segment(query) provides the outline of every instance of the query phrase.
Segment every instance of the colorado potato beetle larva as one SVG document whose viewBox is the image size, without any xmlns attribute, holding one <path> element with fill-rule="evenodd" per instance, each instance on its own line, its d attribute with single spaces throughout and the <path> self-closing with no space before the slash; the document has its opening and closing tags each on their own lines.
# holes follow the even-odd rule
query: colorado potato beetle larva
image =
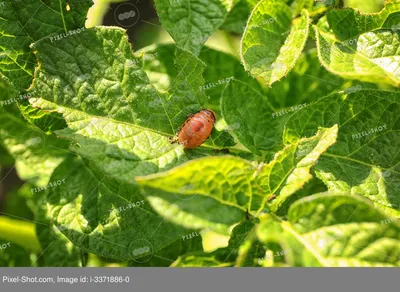
<svg viewBox="0 0 400 292">
<path fill-rule="evenodd" d="M 215 112 L 209 109 L 204 109 L 197 113 L 190 116 L 185 122 L 180 130 L 178 134 L 178 142 L 186 148 L 189 149 L 195 148 L 199 146 L 207 140 L 211 133 L 216 120 L 216 116 Z"/>
</svg>

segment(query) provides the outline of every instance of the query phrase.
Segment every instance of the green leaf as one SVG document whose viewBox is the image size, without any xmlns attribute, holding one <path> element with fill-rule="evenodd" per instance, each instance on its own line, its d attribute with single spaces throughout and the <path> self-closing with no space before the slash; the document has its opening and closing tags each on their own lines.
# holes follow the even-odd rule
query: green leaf
<svg viewBox="0 0 400 292">
<path fill-rule="evenodd" d="M 72 0 L 68 1 L 64 0 L 50 0 L 45 2 L 38 0 L 18 0 L 3 2 L 0 11 L 0 72 L 7 76 L 21 98 L 17 98 L 17 94 L 15 94 L 16 99 L 15 104 L 19 104 L 22 114 L 28 121 L 41 129 L 45 132 L 60 129 L 66 125 L 61 116 L 55 113 L 46 113 L 32 107 L 27 100 L 31 94 L 27 94 L 25 91 L 30 85 L 33 79 L 34 71 L 36 65 L 36 59 L 30 48 L 30 45 L 42 38 L 48 38 L 52 41 L 57 41 L 83 30 L 87 12 L 89 8 L 93 3 L 89 0 Z"/>
<path fill-rule="evenodd" d="M 75 140 L 83 138 L 87 143 L 98 144 L 109 144 L 116 139 L 125 139 L 124 144 L 130 151 L 136 138 L 126 136 L 141 135 L 143 144 L 135 146 L 142 148 L 157 143 L 159 151 L 144 154 L 142 150 L 135 151 L 137 156 L 156 157 L 162 154 L 182 156 L 184 147 L 176 144 L 172 145 L 166 139 L 175 134 L 190 114 L 200 111 L 208 99 L 200 89 L 203 82 L 201 74 L 205 64 L 187 51 L 177 50 L 176 57 L 177 77 L 169 92 L 159 92 L 151 85 L 145 72 L 140 69 L 136 59 L 132 54 L 131 48 L 124 30 L 117 28 L 96 27 L 58 42 L 51 42 L 45 38 L 34 45 L 38 59 L 41 63 L 34 82 L 34 89 L 41 93 L 41 98 L 32 101 L 34 106 L 63 113 L 69 127 L 62 136 Z M 213 147 L 218 148 L 232 145 L 233 141 L 227 133 L 220 133 L 215 130 L 208 142 Z M 102 139 L 86 139 L 89 133 L 82 135 L 84 128 L 97 128 L 98 135 L 103 136 Z M 81 42 L 92 44 L 89 51 Z M 125 128 L 124 132 L 114 130 L 116 126 Z M 105 137 L 105 132 L 115 137 Z M 66 63 L 72 64 L 68 68 L 64 68 Z M 83 146 L 82 151 L 86 150 Z"/>
<path fill-rule="evenodd" d="M 45 251 L 42 256 L 44 261 L 44 266 L 53 267 L 80 267 L 84 266 L 81 257 L 81 250 L 70 241 L 58 228 L 62 229 L 62 227 L 55 224 L 50 215 L 48 205 L 44 196 L 42 197 L 37 206 L 37 209 L 35 214 L 36 228 L 36 233 L 43 251 Z"/>
<path fill-rule="evenodd" d="M 336 90 L 345 88 L 353 85 L 351 82 L 347 81 L 336 75 L 332 74 L 323 67 L 319 62 L 316 50 L 313 49 L 308 51 L 301 55 L 295 66 L 286 77 L 279 82 L 273 84 L 266 92 L 269 101 L 274 108 L 276 108 L 278 113 L 285 109 L 289 112 L 292 106 L 307 105 L 316 100 L 331 93 Z"/>
<path fill-rule="evenodd" d="M 229 267 L 233 266 L 233 262 L 225 262 L 219 259 L 225 255 L 225 250 L 221 252 L 217 252 L 209 253 L 201 252 L 186 254 L 179 257 L 171 266 L 172 267 L 225 267 Z"/>
<path fill-rule="evenodd" d="M 137 182 L 144 188 L 144 195 L 156 211 L 168 220 L 176 224 L 195 229 L 210 228 L 217 232 L 227 233 L 230 226 L 241 221 L 246 215 L 246 210 L 253 205 L 252 209 L 260 208 L 262 200 L 262 193 L 253 193 L 255 181 L 253 175 L 255 171 L 250 162 L 239 158 L 228 156 L 221 157 L 209 157 L 191 161 L 166 172 L 145 177 L 137 178 Z"/>
<path fill-rule="evenodd" d="M 204 158 L 191 161 L 166 172 L 137 178 L 137 182 L 144 188 L 144 194 L 154 209 L 166 219 L 176 224 L 195 229 L 210 228 L 221 233 L 226 233 L 228 228 L 234 224 L 240 222 L 246 215 L 247 211 L 257 216 L 267 202 L 269 209 L 275 212 L 288 197 L 303 187 L 312 177 L 309 171 L 324 151 L 336 141 L 337 133 L 337 125 L 329 129 L 321 129 L 314 137 L 303 139 L 287 147 L 276 155 L 274 160 L 267 164 L 256 165 L 248 161 L 235 157 L 229 156 Z M 276 197 L 272 203 L 268 200 L 272 194 Z M 204 206 L 200 210 L 199 206 Z"/>
<path fill-rule="evenodd" d="M 51 133 L 57 130 L 60 130 L 66 127 L 66 123 L 61 114 L 55 113 L 51 113 L 43 111 L 37 108 L 33 108 L 29 102 L 26 100 L 18 104 L 20 112 L 28 122 L 34 125 L 44 132 Z"/>
<path fill-rule="evenodd" d="M 276 212 L 276 214 L 282 217 L 286 216 L 291 205 L 296 201 L 303 198 L 310 196 L 310 194 L 315 194 L 325 192 L 327 192 L 327 188 L 325 184 L 320 179 L 316 177 L 313 167 L 310 173 L 311 173 L 313 177 L 311 180 L 306 183 L 305 184 L 302 188 L 295 192 L 279 205 L 279 207 Z"/>
<path fill-rule="evenodd" d="M 56 169 L 52 177 L 52 182 L 65 179 L 65 183 L 50 189 L 47 199 L 50 215 L 55 226 L 71 241 L 85 252 L 92 253 L 105 258 L 123 261 L 132 260 L 139 264 L 145 265 L 154 256 L 163 256 L 165 251 L 157 252 L 164 249 L 169 253 L 169 246 L 182 238 L 182 236 L 192 231 L 171 224 L 156 214 L 142 196 L 135 185 L 118 181 L 105 177 L 100 179 L 79 159 L 75 158 L 67 160 Z"/>
<path fill-rule="evenodd" d="M 63 161 L 66 156 L 64 150 L 67 144 L 66 142 L 56 139 L 54 135 L 45 134 L 35 127 L 26 123 L 19 113 L 15 109 L 10 112 L 0 106 L 0 143 L 15 160 L 16 169 L 20 178 L 25 180 L 29 180 L 33 183 L 41 186 L 46 185 L 53 170 Z"/>
<path fill-rule="evenodd" d="M 290 207 L 288 218 L 288 222 L 282 221 L 273 217 L 266 216 L 257 228 L 258 239 L 265 244 L 272 243 L 278 243 L 281 247 L 286 261 L 292 266 L 331 266 L 335 267 L 372 266 L 400 266 L 400 244 L 400 226 L 372 207 L 368 201 L 359 197 L 339 194 L 319 194 L 298 201 Z"/>
<path fill-rule="evenodd" d="M 176 66 L 174 64 L 174 60 L 170 57 L 175 53 L 176 47 L 174 44 L 155 44 L 153 45 L 147 46 L 135 52 L 134 53 L 137 61 L 136 61 L 139 66 L 147 75 L 151 84 L 159 91 L 168 91 L 171 86 L 175 81 L 178 74 Z"/>
<path fill-rule="evenodd" d="M 280 80 L 293 68 L 303 49 L 306 43 L 309 33 L 310 18 L 307 10 L 303 10 L 301 17 L 292 21 L 292 13 L 290 7 L 280 0 L 263 0 L 258 3 L 254 9 L 250 17 L 241 42 L 241 58 L 245 68 L 253 77 L 262 77 L 268 85 Z"/>
<path fill-rule="evenodd" d="M 35 234 L 35 225 L 27 220 L 21 220 L 12 218 L 8 216 L 0 216 L 0 239 L 11 242 L 9 245 L 17 245 L 24 248 L 27 252 L 38 253 L 41 251 L 39 243 Z M 14 231 L 18 230 L 18 232 Z"/>
<path fill-rule="evenodd" d="M 0 111 L 0 130 L 1 144 L 10 154 L 16 161 L 16 167 L 18 174 L 21 179 L 28 180 L 38 185 L 46 185 L 53 170 L 62 162 L 65 157 L 63 150 L 66 144 L 64 141 L 57 140 L 54 136 L 46 135 L 42 133 L 37 129 L 32 126 L 28 126 L 27 124 L 11 115 Z"/>
<path fill-rule="evenodd" d="M 194 238 L 191 238 L 185 241 L 186 235 L 184 235 L 180 238 L 179 238 L 174 242 L 153 254 L 150 260 L 146 261 L 147 262 L 130 261 L 129 266 L 139 267 L 165 267 L 169 266 L 175 262 L 180 255 L 185 254 L 191 252 L 203 252 L 202 239 L 196 232 L 192 232 L 191 234 L 196 234 Z"/>
<path fill-rule="evenodd" d="M 251 221 L 247 220 L 239 224 L 233 229 L 231 237 L 227 249 L 230 250 L 230 257 L 236 258 L 235 267 L 241 267 L 258 266 L 258 259 L 262 257 L 265 254 L 266 250 L 262 244 L 256 239 L 255 231 L 257 224 Z"/>
<path fill-rule="evenodd" d="M 53 39 L 56 35 L 63 34 L 69 34 L 70 30 L 78 28 L 84 28 L 84 24 L 87 11 L 93 2 L 86 0 L 59 0 L 61 1 L 51 0 L 46 2 L 38 0 L 16 0 L 3 2 L 0 12 L 0 52 L 3 56 L 0 59 L 0 69 L 3 74 L 11 80 L 18 92 L 28 88 L 33 78 L 33 73 L 36 63 L 35 58 L 29 47 L 34 42 L 42 38 L 47 37 Z M 71 9 L 67 11 L 67 2 Z"/>
<path fill-rule="evenodd" d="M 207 40 L 223 23 L 227 14 L 236 0 L 181 0 L 177 1 L 163 0 L 155 0 L 155 4 L 160 21 L 164 28 L 168 31 L 179 47 L 192 52 L 198 56 L 203 45 Z"/>
<path fill-rule="evenodd" d="M 272 211 L 276 212 L 288 198 L 303 187 L 312 177 L 310 170 L 318 161 L 321 155 L 336 142 L 338 131 L 337 124 L 329 128 L 320 128 L 315 136 L 308 138 L 303 138 L 292 144 L 287 146 L 281 151 L 277 153 L 272 161 L 264 167 L 260 173 L 259 181 L 267 200 L 267 204 Z"/>
<path fill-rule="evenodd" d="M 38 58 L 41 63 L 34 82 L 34 89 L 41 93 L 41 98 L 34 101 L 34 105 L 43 109 L 63 113 L 69 128 L 56 132 L 59 136 L 78 143 L 70 149 L 91 161 L 90 167 L 99 171 L 101 176 L 105 174 L 132 184 L 135 176 L 153 173 L 167 169 L 195 157 L 203 156 L 211 151 L 202 148 L 186 151 L 183 146 L 176 143 L 171 144 L 169 139 L 186 119 L 188 113 L 199 112 L 202 102 L 208 100 L 199 90 L 201 71 L 204 65 L 200 60 L 185 51 L 179 50 L 177 63 L 178 71 L 177 77 L 171 88 L 172 94 L 159 92 L 151 86 L 145 73 L 139 69 L 126 35 L 122 29 L 101 27 L 88 30 L 59 42 L 51 42 L 43 40 L 35 44 Z M 233 144 L 231 139 L 222 139 L 228 135 L 214 130 L 209 143 L 218 148 Z M 93 46 L 92 51 L 81 45 L 82 41 Z M 65 69 L 65 63 L 73 64 Z"/>
<path fill-rule="evenodd" d="M 333 10 L 323 17 L 314 28 L 316 32 L 318 51 L 320 60 L 323 66 L 333 73 L 349 79 L 357 79 L 370 82 L 381 82 L 396 86 L 400 86 L 400 35 L 399 31 L 400 21 L 400 2 L 388 2 L 383 10 L 377 14 L 361 14 L 354 9 Z"/>
<path fill-rule="evenodd" d="M 205 84 L 202 89 L 210 98 L 207 105 L 218 112 L 220 111 L 220 105 L 223 92 L 229 81 L 234 79 L 242 81 L 256 90 L 262 90 L 260 84 L 245 71 L 239 60 L 232 56 L 212 49 L 209 49 L 202 51 L 199 57 L 208 65 L 203 74 L 205 80 Z"/>
<path fill-rule="evenodd" d="M 252 152 L 258 155 L 262 155 L 262 151 L 273 151 L 281 148 L 282 144 L 281 137 L 281 133 L 283 128 L 284 120 L 275 118 L 275 109 L 270 105 L 268 100 L 265 95 L 242 81 L 234 80 L 228 83 L 223 93 L 221 101 L 221 110 L 227 125 L 226 129 L 233 132 L 241 143 L 245 146 Z M 242 105 L 246 102 L 246 106 Z"/>
<path fill-rule="evenodd" d="M 400 208 L 400 198 L 399 193 L 400 185 L 398 152 L 400 139 L 398 118 L 400 111 L 400 96 L 398 92 L 371 90 L 361 90 L 349 93 L 345 92 L 338 93 L 322 98 L 302 111 L 296 112 L 287 123 L 284 135 L 284 142 L 290 145 L 302 137 L 313 135 L 319 126 L 330 127 L 337 124 L 339 128 L 337 143 L 321 156 L 315 168 L 316 173 L 324 182 L 330 191 L 339 192 L 346 192 L 364 196 L 374 201 L 377 207 L 383 208 L 394 216 L 398 216 Z"/>
<path fill-rule="evenodd" d="M 233 228 L 229 242 L 227 247 L 220 248 L 210 253 L 200 252 L 193 252 L 180 256 L 172 266 L 179 267 L 187 267 L 185 266 L 198 267 L 202 266 L 211 267 L 242 266 L 255 266 L 254 261 L 256 258 L 261 257 L 265 250 L 254 237 L 254 233 L 256 224 L 248 219 L 240 223 Z M 246 254 L 243 253 L 243 247 L 246 246 Z"/>
<path fill-rule="evenodd" d="M 15 86 L 12 86 L 8 78 L 7 79 L 4 75 L 0 74 L 0 102 L 2 110 L 6 110 L 12 112 L 17 112 L 16 101 L 15 97 L 17 96 L 17 92 L 14 87 Z"/>
<path fill-rule="evenodd" d="M 261 88 L 257 81 L 253 78 L 249 76 L 238 59 L 228 54 L 209 48 L 204 48 L 198 57 L 207 65 L 204 69 L 203 75 L 204 83 L 200 86 L 199 90 L 209 97 L 206 103 L 207 107 L 212 109 L 218 114 L 220 110 L 220 99 L 223 91 L 227 83 L 234 78 L 247 83 L 255 88 Z M 138 62 L 141 66 L 141 69 L 145 71 L 149 78 L 151 84 L 161 91 L 167 91 L 170 86 L 176 82 L 177 70 L 171 57 L 174 53 L 175 49 L 175 45 L 166 45 L 160 44 L 146 47 L 135 53 L 138 58 Z"/>
<path fill-rule="evenodd" d="M 248 19 L 251 12 L 255 6 L 260 0 L 239 0 L 229 13 L 221 27 L 221 29 L 225 30 L 239 34 L 243 34 Z"/>
</svg>

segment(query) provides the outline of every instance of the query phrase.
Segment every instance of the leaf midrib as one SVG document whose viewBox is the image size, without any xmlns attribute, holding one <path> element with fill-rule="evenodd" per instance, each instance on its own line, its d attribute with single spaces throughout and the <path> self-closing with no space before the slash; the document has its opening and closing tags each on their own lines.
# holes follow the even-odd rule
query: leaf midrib
<svg viewBox="0 0 400 292">
<path fill-rule="evenodd" d="M 289 222 L 284 221 L 279 218 L 278 219 L 280 223 L 280 224 L 284 230 L 288 232 L 298 240 L 303 246 L 307 248 L 308 251 L 312 253 L 315 258 L 319 261 L 321 265 L 325 266 L 329 266 L 328 264 L 322 256 L 304 239 L 302 235 L 298 233 L 294 230 Z"/>
<path fill-rule="evenodd" d="M 83 111 L 79 109 L 70 108 L 70 107 L 63 105 L 59 105 L 56 103 L 45 99 L 41 97 L 40 98 L 36 98 L 36 101 L 34 98 L 30 99 L 34 102 L 32 103 L 42 102 L 50 104 L 54 107 L 66 109 L 66 111 L 73 112 L 78 112 L 84 116 L 88 117 L 81 120 L 86 120 L 94 118 L 106 120 L 110 120 L 112 122 L 116 124 L 120 123 L 128 126 L 136 128 L 140 130 L 149 132 L 157 134 L 163 136 L 167 137 L 171 137 L 171 135 L 167 133 L 161 132 L 150 128 L 146 128 L 139 125 L 130 123 L 125 121 L 116 120 L 112 118 L 108 117 L 95 115 L 90 113 L 90 114 Z M 44 111 L 49 112 L 60 112 L 56 109 L 52 109 L 40 108 Z M 61 112 L 63 115 L 66 114 L 63 109 Z M 73 123 L 77 121 L 70 122 L 72 121 L 68 121 L 68 123 Z"/>
</svg>

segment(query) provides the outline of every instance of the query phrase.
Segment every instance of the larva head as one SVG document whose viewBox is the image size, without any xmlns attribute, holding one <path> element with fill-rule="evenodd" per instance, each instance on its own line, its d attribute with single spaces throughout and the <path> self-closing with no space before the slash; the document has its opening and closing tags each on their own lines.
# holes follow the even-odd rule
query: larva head
<svg viewBox="0 0 400 292">
<path fill-rule="evenodd" d="M 209 109 L 206 109 L 201 111 L 205 113 L 208 115 L 212 118 L 214 123 L 215 123 L 216 119 L 216 114 L 213 110 Z"/>
</svg>

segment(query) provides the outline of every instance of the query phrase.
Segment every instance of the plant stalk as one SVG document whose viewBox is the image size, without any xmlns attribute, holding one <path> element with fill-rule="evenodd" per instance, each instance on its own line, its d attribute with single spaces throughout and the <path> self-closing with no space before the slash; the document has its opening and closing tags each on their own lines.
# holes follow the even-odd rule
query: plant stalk
<svg viewBox="0 0 400 292">
<path fill-rule="evenodd" d="M 29 251 L 37 253 L 41 252 L 41 247 L 35 232 L 35 227 L 34 223 L 29 222 L 21 220 L 12 219 L 8 217 L 4 216 L 0 216 L 0 239 L 5 240 L 18 245 L 24 248 Z"/>
</svg>

